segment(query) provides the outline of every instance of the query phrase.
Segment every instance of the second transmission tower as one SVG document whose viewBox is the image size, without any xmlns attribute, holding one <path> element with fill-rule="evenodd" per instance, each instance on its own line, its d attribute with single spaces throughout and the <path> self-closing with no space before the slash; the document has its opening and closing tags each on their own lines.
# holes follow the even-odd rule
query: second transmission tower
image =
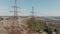
<svg viewBox="0 0 60 34">
<path fill-rule="evenodd" d="M 31 15 L 33 19 L 34 17 L 34 7 L 32 5 L 32 13 L 31 11 L 32 15 Z"/>
</svg>

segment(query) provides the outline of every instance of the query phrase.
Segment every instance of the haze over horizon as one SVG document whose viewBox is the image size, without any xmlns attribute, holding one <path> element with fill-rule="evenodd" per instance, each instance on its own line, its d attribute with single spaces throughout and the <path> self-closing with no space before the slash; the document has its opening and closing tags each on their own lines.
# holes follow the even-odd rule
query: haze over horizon
<svg viewBox="0 0 60 34">
<path fill-rule="evenodd" d="M 22 16 L 23 14 L 23 16 L 28 15 L 32 14 L 30 13 L 32 10 L 32 6 L 34 6 L 34 11 L 38 13 L 35 13 L 35 15 L 40 16 L 60 16 L 60 0 L 17 0 L 17 3 L 18 7 L 21 7 L 17 10 L 21 12 L 17 13 Z M 13 7 L 12 7 L 14 4 L 14 0 L 0 0 L 0 16 L 9 16 L 14 15 L 12 14 L 14 13 L 9 11 L 13 11 Z"/>
</svg>

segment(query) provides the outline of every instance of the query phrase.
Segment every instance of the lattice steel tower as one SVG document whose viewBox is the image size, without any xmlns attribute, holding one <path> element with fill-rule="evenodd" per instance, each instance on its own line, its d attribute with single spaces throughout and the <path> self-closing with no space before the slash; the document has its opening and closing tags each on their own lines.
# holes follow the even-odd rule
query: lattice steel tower
<svg viewBox="0 0 60 34">
<path fill-rule="evenodd" d="M 34 17 L 34 12 L 35 14 L 34 10 L 34 7 L 32 5 L 32 13 L 31 11 L 32 15 L 31 15 L 33 19 Z"/>
<path fill-rule="evenodd" d="M 14 18 L 17 19 L 18 13 L 17 15 L 18 10 L 16 9 L 18 9 L 17 4 L 17 0 L 15 0 L 14 9 Z"/>
<path fill-rule="evenodd" d="M 14 14 L 14 18 L 13 16 L 14 19 L 12 25 L 13 23 L 12 28 L 12 32 L 13 30 L 12 34 L 16 33 L 14 31 L 14 27 L 15 29 L 17 26 L 17 30 L 16 34 L 18 31 L 18 9 L 17 4 L 17 0 L 14 0 L 14 7 L 13 5 L 14 11 L 13 10 Z M 16 25 L 16 26 L 15 27 L 15 25 Z"/>
</svg>

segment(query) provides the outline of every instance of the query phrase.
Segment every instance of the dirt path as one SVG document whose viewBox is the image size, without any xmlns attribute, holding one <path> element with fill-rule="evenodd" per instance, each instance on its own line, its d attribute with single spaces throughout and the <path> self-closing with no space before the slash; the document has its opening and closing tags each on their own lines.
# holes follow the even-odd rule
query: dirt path
<svg viewBox="0 0 60 34">
<path fill-rule="evenodd" d="M 47 34 L 49 33 L 43 32 L 43 34 Z"/>
</svg>

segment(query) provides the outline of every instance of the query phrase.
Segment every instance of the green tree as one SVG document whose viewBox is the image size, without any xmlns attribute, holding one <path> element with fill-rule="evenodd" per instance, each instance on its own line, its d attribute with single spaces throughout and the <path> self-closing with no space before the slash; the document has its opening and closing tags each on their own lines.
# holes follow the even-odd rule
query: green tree
<svg viewBox="0 0 60 34">
<path fill-rule="evenodd" d="M 4 19 L 0 17 L 0 21 Z"/>
<path fill-rule="evenodd" d="M 39 20 L 35 20 L 34 18 L 34 21 L 32 17 L 30 20 L 29 19 L 27 23 L 28 27 L 29 27 L 35 31 L 41 33 L 44 29 L 44 22 Z"/>
</svg>

